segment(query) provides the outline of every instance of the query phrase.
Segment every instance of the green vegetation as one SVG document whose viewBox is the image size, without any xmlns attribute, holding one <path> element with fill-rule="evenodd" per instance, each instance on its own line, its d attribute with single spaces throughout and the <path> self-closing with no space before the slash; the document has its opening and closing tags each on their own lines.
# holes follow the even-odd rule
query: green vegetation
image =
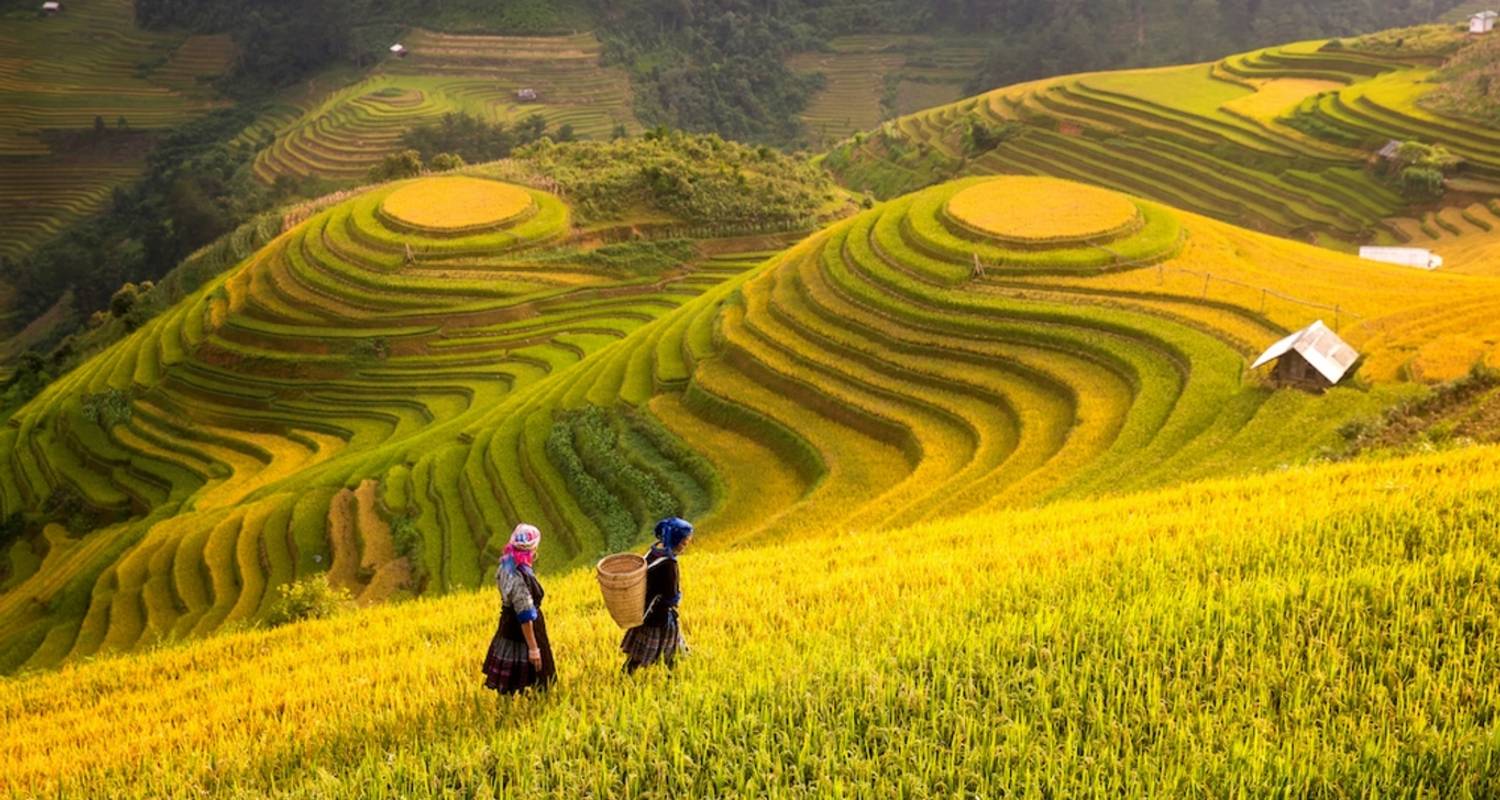
<svg viewBox="0 0 1500 800">
<path fill-rule="evenodd" d="M 587 219 L 626 220 L 633 214 L 656 214 L 697 223 L 737 223 L 768 228 L 809 227 L 816 216 L 839 211 L 843 195 L 829 189 L 817 170 L 788 155 L 766 147 L 750 147 L 713 136 L 692 136 L 678 132 L 654 131 L 641 138 L 558 146 L 546 141 L 518 150 L 516 157 L 568 187 L 567 197 Z"/>
<path fill-rule="evenodd" d="M 224 71 L 235 53 L 217 37 L 190 37 L 181 32 L 146 33 L 132 24 L 129 0 L 92 0 L 53 18 L 39 15 L 35 4 L 9 3 L 0 8 L 0 44 L 5 52 L 0 58 L 0 116 L 0 338 L 42 316 L 62 295 L 52 284 L 39 293 L 26 259 L 36 248 L 76 224 L 116 205 L 131 182 L 148 168 L 147 156 L 164 132 L 224 105 L 207 81 Z M 67 264 L 70 273 L 114 268 L 107 264 Z M 85 313 L 103 305 L 90 297 Z M 18 355 L 0 344 L 0 357 Z M 106 291 L 110 291 L 122 281 L 114 280 Z"/>
<path fill-rule="evenodd" d="M 1422 98 L 1422 104 L 1438 113 L 1465 118 L 1493 126 L 1500 125 L 1500 74 L 1496 67 L 1500 52 L 1500 42 L 1492 36 L 1465 48 L 1445 64 L 1436 76 L 1440 86 Z"/>
<path fill-rule="evenodd" d="M 1405 241 L 1409 238 L 1398 218 L 1444 195 L 1446 177 L 1464 178 L 1468 192 L 1500 193 L 1500 140 L 1473 122 L 1437 116 L 1420 108 L 1416 100 L 1432 89 L 1432 59 L 1422 53 L 1387 54 L 1389 49 L 1354 41 L 1334 48 L 1323 42 L 1309 42 L 1233 56 L 1215 64 L 1144 71 L 1073 76 L 1014 87 L 886 123 L 878 131 L 842 142 L 821 160 L 846 184 L 887 198 L 958 175 L 991 173 L 1049 175 L 1099 184 L 1256 229 L 1332 244 Z M 1393 162 L 1377 163 L 1374 154 L 1391 140 L 1413 143 Z"/>
<path fill-rule="evenodd" d="M 274 627 L 304 620 L 321 619 L 332 616 L 348 606 L 353 599 L 348 591 L 331 585 L 326 574 L 319 574 L 278 587 L 278 597 L 272 605 L 265 619 L 267 625 Z"/>
</svg>

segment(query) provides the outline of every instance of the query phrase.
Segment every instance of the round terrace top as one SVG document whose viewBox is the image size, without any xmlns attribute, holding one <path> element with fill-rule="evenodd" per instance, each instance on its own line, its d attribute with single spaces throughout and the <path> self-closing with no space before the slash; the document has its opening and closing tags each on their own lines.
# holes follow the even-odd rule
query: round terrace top
<svg viewBox="0 0 1500 800">
<path fill-rule="evenodd" d="M 947 213 L 951 218 L 967 228 L 1008 241 L 1046 243 L 1110 237 L 1121 234 L 1137 223 L 1139 213 L 1137 206 L 1124 196 L 1105 189 L 1045 177 L 1007 176 L 984 182 L 959 191 L 947 203 Z"/>
<path fill-rule="evenodd" d="M 497 181 L 463 176 L 421 178 L 395 190 L 382 201 L 381 211 L 393 220 L 415 228 L 443 232 L 453 232 L 499 226 L 520 216 L 531 208 L 533 201 L 530 194 L 518 186 Z"/>
</svg>

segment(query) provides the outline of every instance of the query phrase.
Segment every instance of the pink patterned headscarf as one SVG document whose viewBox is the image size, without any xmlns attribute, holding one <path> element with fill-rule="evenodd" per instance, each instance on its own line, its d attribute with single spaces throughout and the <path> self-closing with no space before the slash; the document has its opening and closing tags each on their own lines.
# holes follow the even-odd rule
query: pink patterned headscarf
<svg viewBox="0 0 1500 800">
<path fill-rule="evenodd" d="M 533 525 L 522 523 L 515 527 L 504 550 L 504 556 L 512 559 L 516 565 L 530 567 L 533 562 L 541 540 L 541 532 Z"/>
</svg>

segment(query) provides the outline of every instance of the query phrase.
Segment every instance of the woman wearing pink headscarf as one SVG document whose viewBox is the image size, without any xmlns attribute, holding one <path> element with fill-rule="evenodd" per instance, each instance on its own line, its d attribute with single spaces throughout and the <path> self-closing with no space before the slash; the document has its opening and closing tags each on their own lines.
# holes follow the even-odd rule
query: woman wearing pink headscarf
<svg viewBox="0 0 1500 800">
<path fill-rule="evenodd" d="M 503 607 L 497 630 L 491 642 L 483 667 L 486 678 L 485 686 L 502 694 L 514 694 L 533 687 L 544 689 L 555 680 L 555 668 L 541 608 L 544 592 L 531 568 L 542 535 L 536 527 L 522 523 L 514 529 L 495 573 L 496 582 L 502 596 Z"/>
</svg>

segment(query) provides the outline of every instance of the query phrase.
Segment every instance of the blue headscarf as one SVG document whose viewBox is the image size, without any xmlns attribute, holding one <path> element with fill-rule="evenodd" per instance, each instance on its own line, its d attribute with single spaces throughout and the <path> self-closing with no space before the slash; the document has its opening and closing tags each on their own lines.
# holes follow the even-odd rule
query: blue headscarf
<svg viewBox="0 0 1500 800">
<path fill-rule="evenodd" d="M 655 535 L 663 550 L 669 555 L 673 554 L 678 546 L 692 536 L 694 529 L 691 523 L 678 517 L 672 517 L 661 520 L 655 527 Z"/>
</svg>

